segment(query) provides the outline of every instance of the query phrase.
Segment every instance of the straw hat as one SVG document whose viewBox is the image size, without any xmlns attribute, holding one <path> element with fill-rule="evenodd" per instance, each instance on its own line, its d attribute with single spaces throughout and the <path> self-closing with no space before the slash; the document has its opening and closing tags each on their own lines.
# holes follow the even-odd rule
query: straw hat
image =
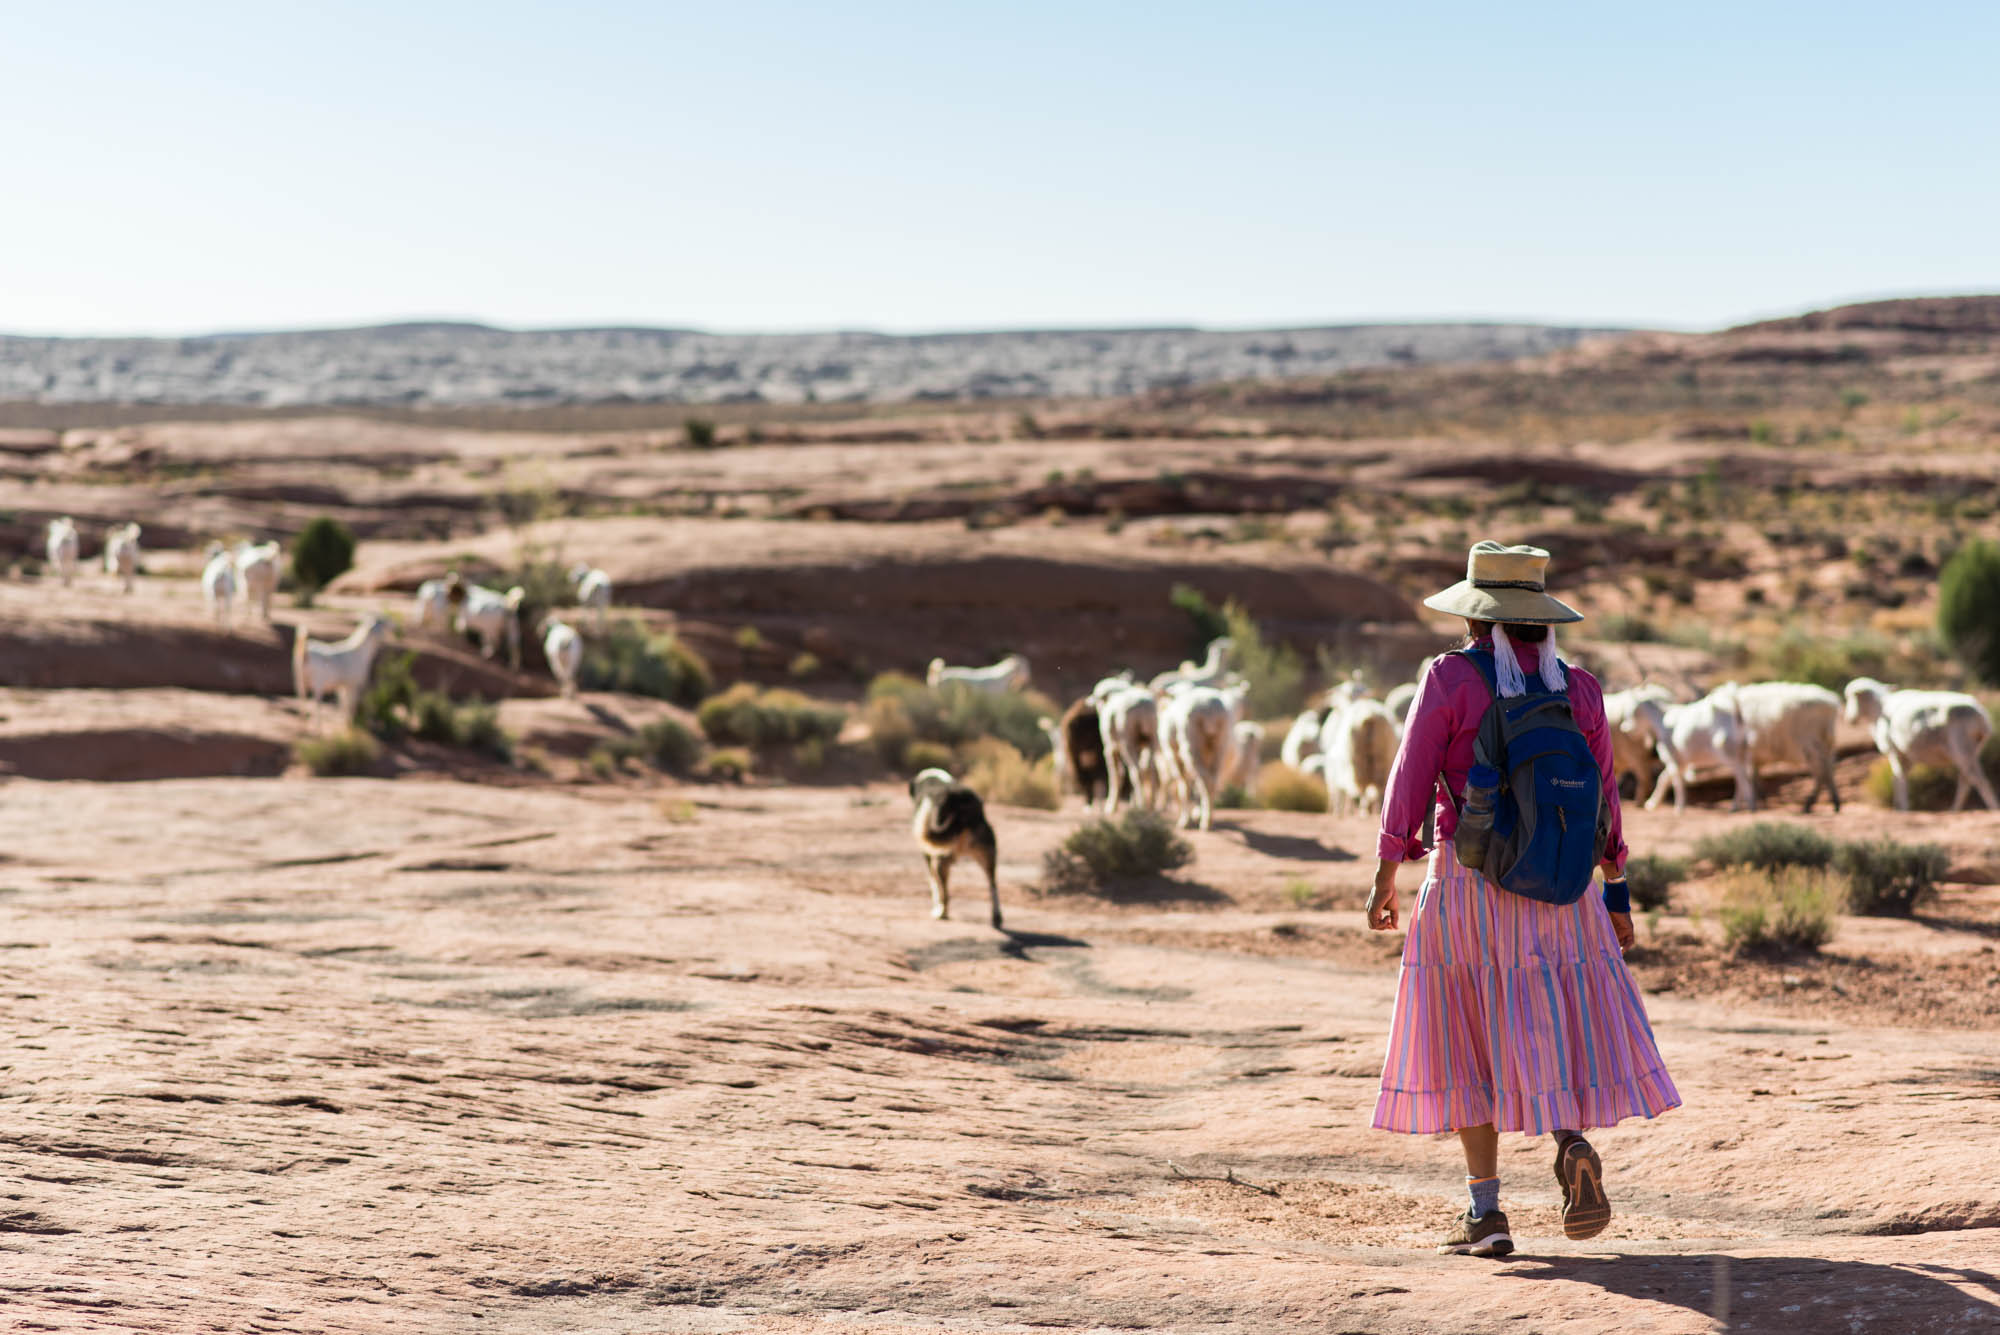
<svg viewBox="0 0 2000 1335">
<path fill-rule="evenodd" d="M 1581 621 L 1584 615 L 1546 593 L 1545 572 L 1550 553 L 1532 546 L 1507 546 L 1483 540 L 1469 550 L 1466 579 L 1423 601 L 1427 608 L 1486 622 L 1534 624 L 1553 624 Z"/>
</svg>

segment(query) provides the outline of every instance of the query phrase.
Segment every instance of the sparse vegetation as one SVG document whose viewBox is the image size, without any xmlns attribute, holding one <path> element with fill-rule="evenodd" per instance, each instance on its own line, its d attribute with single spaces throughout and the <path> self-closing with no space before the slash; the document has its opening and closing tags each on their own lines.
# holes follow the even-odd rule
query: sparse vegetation
<svg viewBox="0 0 2000 1335">
<path fill-rule="evenodd" d="M 1721 868 L 1747 867 L 1768 873 L 1792 866 L 1821 871 L 1831 863 L 1836 849 L 1834 842 L 1806 825 L 1788 822 L 1762 821 L 1702 838 L 1693 849 L 1695 858 Z"/>
<path fill-rule="evenodd" d="M 1051 757 L 1040 764 L 1032 763 L 1018 750 L 1002 740 L 988 737 L 969 742 L 962 750 L 961 759 L 966 768 L 961 780 L 979 793 L 984 801 L 1047 810 L 1057 810 L 1059 802 Z"/>
<path fill-rule="evenodd" d="M 833 740 L 845 723 L 845 712 L 836 707 L 820 705 L 794 691 L 783 689 L 761 690 L 751 683 L 742 682 L 702 702 L 697 712 L 698 725 L 712 743 L 735 744 L 758 748 L 797 743 L 814 738 Z"/>
<path fill-rule="evenodd" d="M 1741 867 L 1728 876 L 1719 913 L 1725 945 L 1739 954 L 1796 952 L 1815 952 L 1832 937 L 1836 920 L 1845 903 L 1845 886 L 1838 878 L 1818 869 L 1790 865 L 1774 872 Z"/>
<path fill-rule="evenodd" d="M 713 449 L 718 445 L 717 424 L 711 419 L 695 417 L 684 419 L 682 426 L 685 439 L 689 447 L 702 450 Z"/>
<path fill-rule="evenodd" d="M 1050 743 L 1037 724 L 1038 718 L 1062 713 L 1048 698 L 1032 691 L 990 694 L 949 682 L 934 690 L 925 683 L 900 673 L 883 673 L 870 682 L 865 716 L 875 747 L 884 765 L 900 765 L 912 741 L 928 741 L 955 749 L 979 737 L 997 737 L 1032 760 L 1048 753 Z"/>
<path fill-rule="evenodd" d="M 747 749 L 740 747 L 727 747 L 711 752 L 704 766 L 707 776 L 713 779 L 732 782 L 741 782 L 751 775 L 753 767 L 752 753 Z"/>
<path fill-rule="evenodd" d="M 351 726 L 326 736 L 301 738 L 294 746 L 295 758 L 315 775 L 323 777 L 364 775 L 372 772 L 380 759 L 381 746 L 372 734 L 360 728 Z"/>
<path fill-rule="evenodd" d="M 1256 621 L 1243 606 L 1233 600 L 1225 605 L 1225 627 L 1235 644 L 1234 662 L 1249 684 L 1246 706 L 1249 718 L 1289 717 L 1296 714 L 1304 702 L 1306 669 L 1300 655 L 1289 643 L 1266 641 Z"/>
<path fill-rule="evenodd" d="M 1628 860 L 1625 870 L 1634 908 L 1641 911 L 1661 910 L 1668 905 L 1672 888 L 1687 878 L 1689 867 L 1684 860 L 1648 854 L 1633 857 Z"/>
<path fill-rule="evenodd" d="M 1170 592 L 1169 602 L 1189 617 L 1192 636 L 1189 656 L 1198 660 L 1205 653 L 1207 644 L 1214 639 L 1229 633 L 1229 622 L 1224 612 L 1215 608 L 1199 590 L 1189 585 L 1183 583 L 1174 585 Z"/>
<path fill-rule="evenodd" d="M 1940 637 L 1952 654 L 1986 686 L 2000 686 L 2000 623 L 2000 545 L 1981 538 L 1959 548 L 1945 564 L 1939 576 L 1937 626 Z"/>
<path fill-rule="evenodd" d="M 1309 881 L 1302 877 L 1292 877 L 1287 879 L 1282 892 L 1286 901 L 1291 907 L 1302 910 L 1313 907 L 1320 897 L 1318 889 Z"/>
<path fill-rule="evenodd" d="M 1907 916 L 1925 899 L 1935 893 L 1937 883 L 1949 869 L 1950 859 L 1944 848 L 1934 844 L 1907 845 L 1887 838 L 1874 841 L 1844 843 L 1836 852 L 1832 866 L 1848 882 L 1850 911 L 1866 915 Z"/>
<path fill-rule="evenodd" d="M 822 665 L 820 659 L 811 652 L 802 651 L 793 658 L 787 667 L 788 675 L 795 679 L 804 679 L 812 677 L 819 673 Z"/>
<path fill-rule="evenodd" d="M 713 681 L 707 662 L 671 634 L 648 634 L 641 622 L 629 618 L 614 622 L 606 635 L 588 640 L 578 684 L 585 690 L 608 690 L 644 695 L 684 706 L 694 706 L 711 692 Z"/>
<path fill-rule="evenodd" d="M 955 754 L 951 748 L 940 743 L 921 739 L 908 741 L 901 754 L 902 768 L 912 775 L 931 768 L 941 769 L 950 772 L 957 763 Z"/>
<path fill-rule="evenodd" d="M 1301 774 L 1280 762 L 1273 762 L 1260 769 L 1256 784 L 1257 805 L 1268 809 L 1303 812 L 1324 813 L 1328 808 L 1328 792 L 1323 782 L 1315 776 Z"/>
<path fill-rule="evenodd" d="M 356 544 L 352 532 L 339 520 L 326 516 L 319 516 L 307 522 L 293 542 L 289 569 L 303 605 L 310 605 L 311 600 L 330 583 L 352 567 Z"/>
<path fill-rule="evenodd" d="M 1078 827 L 1057 847 L 1044 856 L 1042 887 L 1050 893 L 1086 893 L 1153 876 L 1187 865 L 1195 856 L 1191 845 L 1177 834 L 1164 816 L 1148 810 L 1132 809 L 1114 818 L 1095 818 Z"/>
</svg>

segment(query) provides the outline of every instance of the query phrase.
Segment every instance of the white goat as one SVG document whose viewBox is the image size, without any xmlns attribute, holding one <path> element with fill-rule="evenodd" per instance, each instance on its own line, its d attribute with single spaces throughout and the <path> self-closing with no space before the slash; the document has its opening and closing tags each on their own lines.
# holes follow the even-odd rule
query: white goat
<svg viewBox="0 0 2000 1335">
<path fill-rule="evenodd" d="M 74 521 L 68 515 L 50 520 L 47 528 L 46 549 L 49 565 L 65 586 L 70 584 L 74 576 L 78 561 L 79 539 Z"/>
<path fill-rule="evenodd" d="M 997 695 L 1024 688 L 1030 683 L 1029 662 L 1020 654 L 1011 654 L 988 667 L 972 668 L 947 665 L 942 658 L 934 658 L 928 666 L 926 680 L 933 689 L 947 682 L 960 683 L 977 692 Z"/>
<path fill-rule="evenodd" d="M 1630 773 L 1635 777 L 1635 795 L 1643 797 L 1655 782 L 1662 759 L 1676 766 L 1680 763 L 1660 712 L 1676 703 L 1671 690 L 1651 683 L 1604 695 L 1604 707 L 1612 747 L 1615 777 Z"/>
<path fill-rule="evenodd" d="M 1970 789 L 1976 787 L 1988 810 L 2000 810 L 2000 802 L 1980 763 L 1979 752 L 1993 730 L 1987 710 L 1972 696 L 1958 692 L 1897 689 L 1865 676 L 1849 682 L 1845 691 L 1847 719 L 1853 723 L 1871 726 L 1876 746 L 1891 764 L 1896 809 L 1909 810 L 1907 771 L 1912 764 L 1949 765 L 1957 770 L 1958 782 L 1952 810 L 1961 810 Z"/>
<path fill-rule="evenodd" d="M 121 579 L 123 592 L 130 594 L 134 590 L 140 555 L 140 525 L 133 522 L 109 530 L 106 537 L 104 557 L 106 572 Z"/>
<path fill-rule="evenodd" d="M 1149 689 L 1139 686 L 1130 686 L 1111 693 L 1098 704 L 1099 724 L 1109 778 L 1105 812 L 1114 814 L 1123 802 L 1151 805 L 1156 801 L 1157 781 L 1156 759 L 1160 744 L 1158 701 Z"/>
<path fill-rule="evenodd" d="M 613 588 L 610 578 L 602 569 L 594 568 L 585 563 L 579 563 L 569 571 L 569 579 L 575 587 L 579 607 L 593 612 L 596 631 L 601 635 L 605 630 L 608 613 L 612 602 Z"/>
<path fill-rule="evenodd" d="M 518 669 L 520 662 L 520 637 L 519 610 L 526 591 L 520 586 L 511 587 L 505 594 L 474 584 L 461 584 L 460 621 L 479 640 L 482 657 L 492 659 L 499 644 L 503 639 L 507 646 L 510 664 Z"/>
<path fill-rule="evenodd" d="M 428 631 L 446 632 L 452 624 L 452 584 L 449 578 L 427 580 L 421 583 L 415 595 L 415 618 L 418 628 Z"/>
<path fill-rule="evenodd" d="M 1261 723 L 1246 720 L 1236 724 L 1233 735 L 1234 762 L 1224 780 L 1224 786 L 1236 786 L 1248 791 L 1255 781 L 1266 731 Z"/>
<path fill-rule="evenodd" d="M 237 589 L 237 577 L 234 559 L 220 542 L 211 542 L 205 552 L 206 562 L 201 579 L 203 594 L 210 611 L 225 630 L 230 628 L 233 612 L 232 605 Z"/>
<path fill-rule="evenodd" d="M 1222 684 L 1235 648 L 1233 639 L 1224 635 L 1208 643 L 1205 662 L 1199 665 L 1189 661 L 1183 661 L 1179 668 L 1159 674 L 1150 680 L 1150 688 L 1157 693 L 1179 686 L 1216 687 Z"/>
<path fill-rule="evenodd" d="M 1355 808 L 1367 814 L 1380 806 L 1401 738 L 1401 725 L 1383 702 L 1362 696 L 1330 711 L 1323 725 L 1320 742 L 1331 812 L 1340 816 Z"/>
<path fill-rule="evenodd" d="M 578 675 L 583 661 L 584 648 L 581 636 L 572 627 L 553 616 L 543 619 L 543 645 L 545 657 L 564 697 L 574 697 L 577 692 Z"/>
<path fill-rule="evenodd" d="M 1391 689 L 1384 698 L 1384 704 L 1394 718 L 1406 726 L 1408 714 L 1417 694 L 1419 687 L 1418 682 L 1405 682 Z"/>
<path fill-rule="evenodd" d="M 295 690 L 298 698 L 310 700 L 315 715 L 324 696 L 330 692 L 336 696 L 343 718 L 351 720 L 360 694 L 368 682 L 375 656 L 384 640 L 391 634 L 391 623 L 380 615 L 368 618 L 344 639 L 333 643 L 311 640 L 301 629 L 297 632 L 293 652 Z"/>
<path fill-rule="evenodd" d="M 1099 679 L 1088 696 L 1094 702 L 1098 702 L 1121 690 L 1136 684 L 1136 677 L 1131 669 L 1125 669 L 1115 675 Z"/>
<path fill-rule="evenodd" d="M 1737 706 L 1738 684 L 1729 681 L 1693 703 L 1662 706 L 1653 701 L 1642 701 L 1635 709 L 1634 719 L 1644 719 L 1668 745 L 1658 746 L 1663 768 L 1657 783 L 1645 805 L 1648 810 L 1657 808 L 1671 785 L 1677 812 L 1686 809 L 1685 787 L 1697 768 L 1706 765 L 1726 768 L 1735 776 L 1736 788 L 1732 806 L 1756 810 L 1756 795 L 1745 726 Z"/>
<path fill-rule="evenodd" d="M 1180 810 L 1179 823 L 1184 827 L 1210 830 L 1214 798 L 1219 794 L 1224 773 L 1231 767 L 1234 732 L 1246 694 L 1242 687 L 1223 692 L 1210 687 L 1184 686 L 1168 693 L 1158 713 L 1160 742 Z"/>
<path fill-rule="evenodd" d="M 1281 746 L 1281 760 L 1286 766 L 1302 771 L 1306 760 L 1320 751 L 1320 735 L 1324 719 L 1322 711 L 1307 709 L 1297 715 Z"/>
<path fill-rule="evenodd" d="M 268 622 L 271 618 L 270 603 L 278 585 L 280 545 L 275 541 L 255 545 L 246 541 L 238 546 L 234 558 L 238 577 L 247 603 L 256 605 L 263 619 Z"/>
<path fill-rule="evenodd" d="M 1837 813 L 1841 805 L 1835 778 L 1836 732 L 1842 708 L 1841 697 L 1817 685 L 1792 682 L 1766 682 L 1742 686 L 1737 693 L 1738 712 L 1744 723 L 1753 779 L 1759 768 L 1774 765 L 1801 765 L 1813 776 L 1813 786 L 1807 795 L 1802 810 L 1810 812 L 1823 787 Z"/>
</svg>

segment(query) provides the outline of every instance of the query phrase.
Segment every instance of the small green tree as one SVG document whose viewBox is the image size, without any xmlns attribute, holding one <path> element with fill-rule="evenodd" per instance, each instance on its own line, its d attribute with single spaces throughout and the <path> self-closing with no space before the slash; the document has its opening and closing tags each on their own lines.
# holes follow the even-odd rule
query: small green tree
<svg viewBox="0 0 2000 1335">
<path fill-rule="evenodd" d="M 320 516 L 308 521 L 294 542 L 291 563 L 292 574 L 305 602 L 352 566 L 356 543 L 351 531 L 338 520 L 327 516 Z"/>
<path fill-rule="evenodd" d="M 686 418 L 682 424 L 686 440 L 690 447 L 703 450 L 715 448 L 717 441 L 717 431 L 716 424 L 713 420 L 702 418 Z"/>
<path fill-rule="evenodd" d="M 1939 579 L 1938 631 L 1954 656 L 1987 685 L 2000 685 L 2000 588 L 2000 544 L 1980 538 L 1959 549 L 1944 566 Z"/>
</svg>

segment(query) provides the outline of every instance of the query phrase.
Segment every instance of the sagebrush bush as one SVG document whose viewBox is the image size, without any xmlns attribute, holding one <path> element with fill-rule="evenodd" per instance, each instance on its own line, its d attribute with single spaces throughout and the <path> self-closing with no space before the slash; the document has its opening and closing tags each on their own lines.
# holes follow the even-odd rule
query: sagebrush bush
<svg viewBox="0 0 2000 1335">
<path fill-rule="evenodd" d="M 749 776 L 753 767 L 752 753 L 744 747 L 727 747 L 711 752 L 704 766 L 705 771 L 710 778 L 732 781 L 741 781 Z"/>
<path fill-rule="evenodd" d="M 1776 871 L 1762 871 L 1745 866 L 1731 872 L 1725 882 L 1719 914 L 1726 946 L 1740 954 L 1793 951 L 1814 952 L 1830 940 L 1846 894 L 1844 883 L 1825 871 L 1801 866 L 1788 866 Z"/>
<path fill-rule="evenodd" d="M 364 775 L 371 772 L 380 759 L 381 747 L 373 735 L 357 727 L 348 727 L 327 736 L 302 738 L 294 745 L 295 758 L 317 776 Z"/>
<path fill-rule="evenodd" d="M 629 618 L 614 622 L 606 635 L 588 640 L 578 684 L 584 690 L 610 690 L 659 698 L 688 708 L 698 704 L 713 688 L 712 674 L 703 658 L 669 634 L 649 635 L 641 623 Z"/>
<path fill-rule="evenodd" d="M 2000 686 L 2000 544 L 1977 538 L 1955 551 L 1939 573 L 1937 626 L 1940 637 L 1950 652 L 1987 686 Z"/>
<path fill-rule="evenodd" d="M 939 743 L 920 739 L 907 742 L 901 753 L 901 767 L 912 775 L 927 769 L 935 768 L 949 772 L 957 762 L 955 754 L 951 748 Z"/>
<path fill-rule="evenodd" d="M 319 516 L 307 522 L 294 540 L 290 563 L 292 576 L 300 591 L 309 598 L 352 567 L 356 543 L 352 533 L 341 521 L 328 516 Z"/>
<path fill-rule="evenodd" d="M 1248 682 L 1246 705 L 1249 718 L 1294 717 L 1304 703 L 1306 667 L 1299 653 L 1288 642 L 1267 643 L 1255 619 L 1242 605 L 1232 600 L 1224 606 L 1227 633 L 1234 642 L 1233 664 Z"/>
<path fill-rule="evenodd" d="M 1254 808 L 1257 804 L 1256 798 L 1247 788 L 1240 784 L 1231 783 L 1224 786 L 1214 800 L 1214 805 L 1219 809 L 1233 810 Z"/>
<path fill-rule="evenodd" d="M 1267 809 L 1319 813 L 1328 811 L 1328 794 L 1325 784 L 1316 776 L 1302 774 L 1281 762 L 1274 762 L 1264 766 L 1259 773 L 1255 787 L 1257 804 Z"/>
<path fill-rule="evenodd" d="M 1848 906 L 1851 912 L 1875 916 L 1909 915 L 1922 900 L 1935 893 L 1937 884 L 1950 867 L 1949 854 L 1936 844 L 1909 845 L 1885 838 L 1879 840 L 1844 843 L 1836 852 L 1832 866 L 1848 884 Z"/>
<path fill-rule="evenodd" d="M 663 717 L 642 725 L 634 736 L 640 752 L 659 769 L 676 772 L 688 771 L 699 760 L 702 748 L 701 740 L 692 731 L 675 719 Z"/>
<path fill-rule="evenodd" d="M 1835 850 L 1833 841 L 1807 826 L 1787 822 L 1761 821 L 1702 838 L 1695 846 L 1694 857 L 1722 868 L 1745 866 L 1768 872 L 1793 866 L 1823 870 L 1832 860 Z"/>
<path fill-rule="evenodd" d="M 1160 874 L 1187 865 L 1194 857 L 1193 849 L 1160 814 L 1147 810 L 1127 810 L 1115 818 L 1095 818 L 1078 827 L 1056 848 L 1045 854 L 1042 884 L 1051 893 L 1082 893 Z"/>
<path fill-rule="evenodd" d="M 1032 760 L 1050 752 L 1049 739 L 1037 722 L 1043 716 L 1058 717 L 1062 712 L 1047 697 L 1033 691 L 992 694 L 976 691 L 961 683 L 947 682 L 935 689 L 901 673 L 883 673 L 870 683 L 865 717 L 878 752 L 885 764 L 898 764 L 910 742 L 921 739 L 956 749 L 979 737 L 998 737 Z"/>
<path fill-rule="evenodd" d="M 696 716 L 703 733 L 715 744 L 736 744 L 757 748 L 793 744 L 816 738 L 830 741 L 837 736 L 845 722 L 845 712 L 837 707 L 821 705 L 796 692 L 784 689 L 761 690 L 751 682 L 741 682 L 701 703 Z"/>
<path fill-rule="evenodd" d="M 981 738 L 966 744 L 960 751 L 960 761 L 965 767 L 961 780 L 979 794 L 984 801 L 1047 810 L 1057 810 L 1059 802 L 1052 760 L 1046 759 L 1041 763 L 1031 762 L 1014 747 L 996 738 Z"/>
<path fill-rule="evenodd" d="M 1654 855 L 1642 855 L 1629 858 L 1625 868 L 1633 906 L 1642 912 L 1663 909 L 1668 904 L 1672 887 L 1687 879 L 1689 868 L 1685 861 Z"/>
</svg>

